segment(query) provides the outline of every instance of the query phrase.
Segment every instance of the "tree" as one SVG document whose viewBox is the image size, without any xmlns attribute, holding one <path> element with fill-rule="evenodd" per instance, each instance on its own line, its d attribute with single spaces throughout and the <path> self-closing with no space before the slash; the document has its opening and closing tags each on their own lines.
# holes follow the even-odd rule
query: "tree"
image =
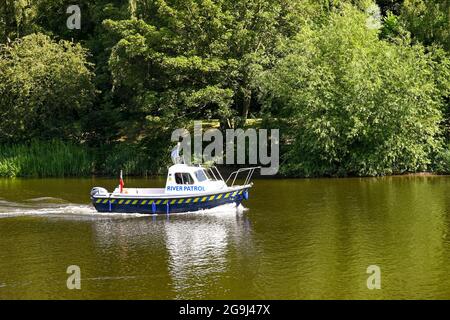
<svg viewBox="0 0 450 320">
<path fill-rule="evenodd" d="M 80 126 L 81 119 L 91 110 L 95 92 L 92 82 L 93 75 L 90 64 L 86 61 L 87 51 L 80 46 L 66 41 L 54 42 L 47 36 L 40 34 L 32 34 L 19 39 L 8 45 L 0 46 L 0 111 L 2 115 L 2 120 L 0 124 L 0 142 L 11 142 L 24 141 L 33 138 L 49 139 L 53 138 L 72 139 L 79 141 L 82 137 Z"/>
<path fill-rule="evenodd" d="M 107 20 L 105 24 L 117 38 L 110 60 L 110 67 L 113 75 L 114 89 L 128 112 L 128 119 L 135 119 L 138 126 L 146 116 L 163 118 L 168 122 L 189 118 L 218 118 L 224 126 L 233 126 L 233 120 L 244 121 L 256 104 L 256 97 L 252 83 L 253 76 L 257 70 L 264 69 L 275 61 L 277 56 L 277 44 L 295 34 L 306 21 L 321 15 L 323 5 L 305 1 L 267 0 L 219 1 L 199 0 L 178 1 L 170 0 L 142 0 L 133 2 L 133 19 L 124 21 Z"/>
<path fill-rule="evenodd" d="M 37 26 L 34 24 L 34 20 L 37 13 L 35 1 L 29 0 L 2 0 L 0 3 L 0 43 L 6 43 L 7 41 L 11 41 L 18 37 L 22 36 L 34 31 L 38 30 Z"/>
<path fill-rule="evenodd" d="M 447 0 L 405 0 L 401 10 L 401 17 L 407 28 L 412 34 L 414 38 L 420 41 L 426 45 L 430 45 L 433 43 L 437 43 L 443 46 L 448 51 L 450 51 L 450 2 Z"/>
<path fill-rule="evenodd" d="M 367 16 L 347 5 L 342 12 L 332 13 L 328 24 L 318 28 L 304 28 L 286 49 L 286 56 L 278 62 L 273 70 L 262 73 L 259 80 L 262 93 L 261 98 L 268 118 L 275 119 L 281 118 L 288 119 L 289 129 L 283 133 L 293 140 L 285 159 L 285 173 L 296 175 L 378 175 L 429 170 L 433 157 L 441 150 L 442 132 L 441 126 L 443 102 L 441 88 L 442 76 L 450 70 L 441 70 L 431 53 L 427 53 L 422 45 L 394 44 L 378 39 L 378 30 L 367 28 Z"/>
<path fill-rule="evenodd" d="M 47 35 L 55 39 L 62 39 L 79 43 L 88 48 L 91 53 L 88 57 L 89 62 L 95 65 L 95 76 L 93 80 L 99 93 L 95 102 L 96 108 L 89 113 L 82 123 L 86 138 L 92 144 L 100 145 L 117 137 L 118 129 L 119 111 L 111 93 L 112 83 L 108 63 L 110 48 L 114 45 L 102 25 L 102 21 L 108 18 L 118 20 L 130 18 L 128 8 L 129 0 L 81 0 L 74 2 L 70 0 L 5 0 L 0 2 L 0 42 L 5 44 L 32 33 L 39 32 Z M 67 29 L 66 22 L 70 14 L 65 11 L 69 6 L 77 3 L 81 11 L 81 29 Z"/>
</svg>

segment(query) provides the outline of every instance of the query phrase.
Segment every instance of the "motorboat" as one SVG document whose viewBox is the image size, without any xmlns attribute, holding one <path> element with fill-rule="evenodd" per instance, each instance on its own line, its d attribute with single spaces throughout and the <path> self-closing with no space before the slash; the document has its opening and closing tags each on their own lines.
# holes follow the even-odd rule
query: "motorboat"
<svg viewBox="0 0 450 320">
<path fill-rule="evenodd" d="M 120 185 L 111 193 L 103 187 L 94 187 L 91 191 L 91 199 L 95 209 L 100 212 L 155 214 L 166 214 L 198 211 L 212 208 L 227 204 L 234 204 L 237 208 L 243 200 L 249 200 L 249 190 L 253 184 L 251 180 L 254 173 L 259 167 L 241 168 L 231 173 L 225 181 L 216 166 L 205 167 L 201 165 L 192 165 L 181 162 L 179 157 L 175 155 L 173 165 L 168 168 L 165 188 L 124 188 L 121 172 Z M 243 177 L 243 183 L 239 185 L 235 182 L 240 181 L 239 176 Z"/>
</svg>

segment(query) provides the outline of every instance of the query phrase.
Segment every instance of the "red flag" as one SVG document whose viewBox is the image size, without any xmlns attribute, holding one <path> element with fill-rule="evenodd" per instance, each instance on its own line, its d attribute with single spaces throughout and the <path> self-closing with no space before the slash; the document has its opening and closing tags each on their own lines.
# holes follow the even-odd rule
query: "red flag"
<svg viewBox="0 0 450 320">
<path fill-rule="evenodd" d="M 119 189 L 120 191 L 118 192 L 122 193 L 123 191 L 124 182 L 123 180 L 122 173 L 122 169 L 120 172 L 120 178 Z"/>
</svg>

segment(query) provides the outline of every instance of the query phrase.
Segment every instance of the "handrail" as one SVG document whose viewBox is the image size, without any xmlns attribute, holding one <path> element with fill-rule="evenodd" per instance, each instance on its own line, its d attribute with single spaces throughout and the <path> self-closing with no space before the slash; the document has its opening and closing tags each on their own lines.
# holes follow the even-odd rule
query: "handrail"
<svg viewBox="0 0 450 320">
<path fill-rule="evenodd" d="M 246 185 L 250 182 L 255 170 L 262 168 L 259 166 L 257 167 L 241 168 L 231 173 L 225 182 L 227 185 L 232 176 L 234 176 L 231 186 L 231 187 L 234 186 L 234 185 L 239 173 L 240 173 L 248 171 L 244 184 L 245 185 Z"/>
<path fill-rule="evenodd" d="M 218 175 L 223 182 L 224 180 L 220 172 L 216 166 L 212 166 L 211 169 L 212 172 L 212 169 L 215 169 Z"/>
<path fill-rule="evenodd" d="M 215 174 L 211 168 L 209 168 L 208 171 L 213 175 L 214 179 L 214 180 L 218 180 Z"/>
<path fill-rule="evenodd" d="M 225 182 L 220 172 L 216 166 L 212 166 L 208 168 L 205 168 L 205 170 L 211 174 L 214 179 L 214 180 L 219 181 L 223 181 Z"/>
<path fill-rule="evenodd" d="M 247 175 L 245 179 L 244 185 L 246 185 L 250 182 L 255 170 L 261 168 L 261 166 L 244 168 L 241 168 L 237 170 L 232 172 L 227 179 L 228 180 L 225 180 L 216 166 L 212 166 L 206 169 L 206 170 L 210 172 L 214 178 L 214 179 L 218 181 L 218 176 L 222 182 L 223 180 L 228 186 L 228 181 L 234 176 L 231 186 L 231 187 L 234 186 L 236 180 L 239 174 L 240 173 L 248 171 Z"/>
</svg>

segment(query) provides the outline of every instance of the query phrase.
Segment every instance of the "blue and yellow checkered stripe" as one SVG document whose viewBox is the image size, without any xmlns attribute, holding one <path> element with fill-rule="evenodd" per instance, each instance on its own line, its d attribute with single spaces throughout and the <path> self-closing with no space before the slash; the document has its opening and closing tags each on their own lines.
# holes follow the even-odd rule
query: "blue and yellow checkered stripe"
<svg viewBox="0 0 450 320">
<path fill-rule="evenodd" d="M 184 198 L 174 199 L 144 200 L 134 199 L 106 199 L 102 198 L 95 201 L 95 203 L 100 204 L 107 204 L 110 200 L 111 204 L 122 205 L 139 205 L 143 206 L 147 205 L 151 205 L 154 203 L 157 205 L 165 205 L 169 203 L 170 205 L 185 204 L 195 204 L 199 203 L 212 201 L 217 200 L 221 200 L 232 199 L 239 195 L 243 194 L 244 190 L 237 191 L 218 194 L 216 195 L 204 196 Z"/>
</svg>

